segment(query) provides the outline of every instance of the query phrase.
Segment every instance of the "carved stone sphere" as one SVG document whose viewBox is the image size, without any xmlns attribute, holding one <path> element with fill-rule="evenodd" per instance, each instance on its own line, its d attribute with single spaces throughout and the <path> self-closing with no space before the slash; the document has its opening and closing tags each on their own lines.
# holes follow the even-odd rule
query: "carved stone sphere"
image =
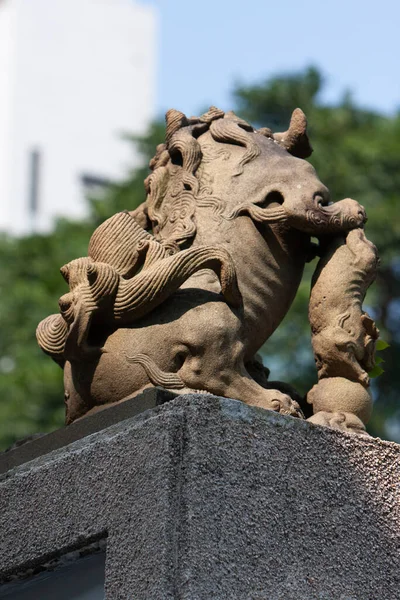
<svg viewBox="0 0 400 600">
<path fill-rule="evenodd" d="M 351 413 L 355 415 L 366 425 L 371 415 L 372 409 L 372 399 L 369 390 L 360 384 L 341 377 L 321 379 L 318 384 L 314 385 L 307 397 L 307 402 L 313 405 L 313 410 L 314 414 L 320 411 L 331 412 L 338 412 Z"/>
</svg>

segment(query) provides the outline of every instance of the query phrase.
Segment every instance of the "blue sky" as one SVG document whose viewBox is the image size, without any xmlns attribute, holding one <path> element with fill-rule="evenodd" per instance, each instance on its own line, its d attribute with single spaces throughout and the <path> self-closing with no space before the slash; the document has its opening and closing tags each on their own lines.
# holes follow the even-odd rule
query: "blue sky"
<svg viewBox="0 0 400 600">
<path fill-rule="evenodd" d="M 197 3 L 190 0 L 147 0 L 146 3 L 155 5 L 159 13 L 159 56 L 157 109 L 159 113 L 172 107 L 193 115 L 207 105 L 214 104 L 224 109 L 232 108 L 233 102 L 230 93 L 235 82 L 255 83 L 277 73 L 298 70 L 310 64 L 320 67 L 327 80 L 323 98 L 333 103 L 347 88 L 352 91 L 355 99 L 362 105 L 390 113 L 400 108 L 400 2 L 396 0 L 346 0 L 203 0 Z"/>
</svg>

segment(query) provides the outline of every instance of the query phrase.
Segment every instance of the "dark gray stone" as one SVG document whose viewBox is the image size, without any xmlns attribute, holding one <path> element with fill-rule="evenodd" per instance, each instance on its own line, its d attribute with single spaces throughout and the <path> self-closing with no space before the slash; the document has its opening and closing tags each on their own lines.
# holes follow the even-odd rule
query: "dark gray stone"
<svg viewBox="0 0 400 600">
<path fill-rule="evenodd" d="M 46 570 L 35 576 L 24 580 L 2 585 L 0 589 L 0 598 L 6 600 L 104 600 L 105 566 L 105 552 L 93 554 L 51 570 Z"/>
<path fill-rule="evenodd" d="M 0 474 L 54 450 L 65 446 L 86 436 L 106 428 L 114 424 L 152 408 L 156 407 L 176 397 L 176 395 L 163 389 L 155 387 L 146 390 L 118 404 L 110 406 L 98 407 L 98 412 L 75 422 L 68 426 L 48 434 L 37 434 L 27 441 L 21 440 L 9 449 L 0 454 Z"/>
<path fill-rule="evenodd" d="M 2 477 L 0 501 L 0 571 L 4 581 L 11 575 L 107 536 L 106 580 L 107 599 L 258 600 L 395 600 L 400 598 L 400 447 L 395 444 L 334 431 L 242 404 L 237 401 L 201 395 L 184 396 L 87 437 L 12 470 Z"/>
</svg>

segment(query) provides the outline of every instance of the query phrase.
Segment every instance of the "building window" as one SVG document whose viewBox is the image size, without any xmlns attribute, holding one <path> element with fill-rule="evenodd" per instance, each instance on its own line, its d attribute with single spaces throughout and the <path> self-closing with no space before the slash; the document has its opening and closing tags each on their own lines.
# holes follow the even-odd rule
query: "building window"
<svg viewBox="0 0 400 600">
<path fill-rule="evenodd" d="M 40 574 L 17 582 L 0 585 L 0 600 L 104 600 L 105 594 L 104 590 L 105 578 L 105 551 L 94 554 L 73 560 L 70 558 L 60 559 L 58 567 L 52 570 L 45 566 Z"/>
<path fill-rule="evenodd" d="M 40 207 L 39 200 L 39 194 L 41 162 L 41 154 L 39 149 L 35 148 L 29 152 L 29 177 L 28 186 L 29 184 L 28 193 L 28 208 L 30 216 L 34 218 L 38 215 Z"/>
</svg>

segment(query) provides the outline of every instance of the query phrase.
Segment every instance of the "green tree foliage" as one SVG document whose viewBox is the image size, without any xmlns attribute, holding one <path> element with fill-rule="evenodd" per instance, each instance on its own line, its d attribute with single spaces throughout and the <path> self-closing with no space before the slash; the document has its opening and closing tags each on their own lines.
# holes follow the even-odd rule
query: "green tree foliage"
<svg viewBox="0 0 400 600">
<path fill-rule="evenodd" d="M 148 161 L 154 153 L 155 146 L 164 138 L 164 126 L 162 122 L 156 122 L 142 139 L 131 137 L 127 140 L 142 156 L 142 166 L 127 174 L 125 180 L 112 186 L 102 197 L 89 198 L 90 210 L 88 218 L 82 222 L 74 222 L 63 219 L 58 221 L 53 231 L 45 235 L 32 235 L 21 238 L 14 238 L 4 234 L 0 236 L 0 441 L 0 450 L 17 440 L 36 432 L 46 432 L 62 426 L 64 418 L 62 370 L 47 356 L 43 354 L 36 343 L 35 330 L 39 321 L 58 310 L 58 298 L 68 290 L 59 270 L 61 266 L 78 257 L 87 255 L 88 242 L 95 227 L 117 211 L 134 208 L 144 200 L 143 180 L 148 174 Z"/>
<path fill-rule="evenodd" d="M 268 126 L 277 131 L 286 130 L 293 108 L 300 106 L 307 114 L 314 153 L 310 159 L 321 179 L 330 189 L 334 200 L 350 197 L 357 199 L 368 209 L 367 234 L 380 248 L 382 263 L 377 283 L 367 298 L 367 309 L 376 320 L 384 338 L 391 346 L 382 353 L 384 374 L 374 380 L 375 412 L 369 431 L 384 438 L 400 440 L 400 407 L 397 402 L 400 374 L 397 364 L 400 359 L 400 260 L 397 254 L 397 247 L 400 236 L 400 210 L 397 197 L 400 186 L 400 114 L 393 116 L 382 115 L 355 105 L 348 93 L 338 104 L 328 106 L 320 100 L 324 79 L 316 69 L 311 68 L 301 73 L 279 76 L 253 86 L 238 86 L 234 92 L 236 112 L 256 125 Z M 143 166 L 128 173 L 125 180 L 111 187 L 104 196 L 89 198 L 90 213 L 86 221 L 78 223 L 60 219 L 51 234 L 14 238 L 4 235 L 0 237 L 0 442 L 3 448 L 16 439 L 37 431 L 48 431 L 63 425 L 62 370 L 38 349 L 35 338 L 35 329 L 38 322 L 52 312 L 57 312 L 57 298 L 67 290 L 58 268 L 74 258 L 85 255 L 90 234 L 98 224 L 119 210 L 135 208 L 144 198 L 143 179 L 148 175 L 147 162 L 154 153 L 156 144 L 163 141 L 164 129 L 162 122 L 155 122 L 145 137 L 127 139 L 143 159 Z M 263 350 L 265 362 L 271 369 L 271 379 L 279 378 L 292 383 L 304 394 L 316 380 L 307 321 L 307 306 L 311 273 L 315 266 L 315 261 L 308 268 L 297 298 L 288 316 Z"/>
<path fill-rule="evenodd" d="M 60 220 L 54 232 L 48 235 L 30 236 L 18 239 L 5 236 L 0 237 L 0 441 L 3 447 L 17 439 L 38 431 L 47 431 L 62 425 L 64 412 L 63 399 L 62 370 L 40 351 L 36 343 L 35 330 L 38 323 L 48 314 L 57 312 L 57 301 L 60 295 L 67 291 L 59 272 L 59 267 L 73 259 L 86 254 L 88 237 L 91 229 L 86 223 L 71 223 Z"/>
</svg>

